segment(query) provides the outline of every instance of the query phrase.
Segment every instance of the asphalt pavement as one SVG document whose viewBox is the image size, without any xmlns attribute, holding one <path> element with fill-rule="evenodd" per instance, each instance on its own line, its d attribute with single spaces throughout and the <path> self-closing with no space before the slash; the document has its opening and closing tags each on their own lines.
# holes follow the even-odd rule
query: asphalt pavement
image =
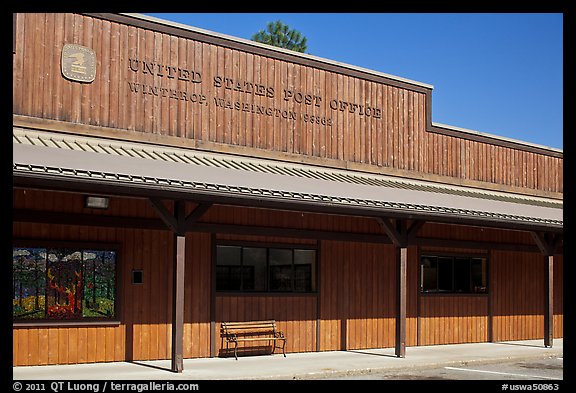
<svg viewBox="0 0 576 393">
<path fill-rule="evenodd" d="M 422 370 L 437 367 L 455 367 L 496 363 L 506 361 L 521 361 L 533 359 L 558 358 L 563 357 L 563 339 L 555 339 L 552 348 L 545 348 L 542 339 L 536 340 L 465 344 L 406 347 L 406 358 L 397 358 L 394 354 L 394 348 L 298 353 L 288 353 L 286 357 L 281 354 L 239 357 L 211 358 L 185 359 L 183 373 L 174 373 L 170 371 L 170 360 L 143 361 L 68 365 L 22 366 L 13 368 L 13 380 L 106 380 L 110 381 L 123 380 L 252 380 L 279 379 L 283 380 L 304 379 L 327 379 L 353 375 L 367 375 L 383 371 L 400 370 Z"/>
<path fill-rule="evenodd" d="M 342 376 L 326 378 L 332 380 L 378 380 L 427 381 L 433 380 L 454 381 L 470 380 L 479 381 L 515 381 L 519 380 L 526 381 L 536 381 L 541 383 L 530 384 L 531 387 L 536 386 L 543 389 L 555 390 L 554 387 L 559 381 L 563 381 L 563 358 L 555 357 L 549 357 L 542 359 L 511 360 L 500 361 L 496 363 L 474 364 L 469 364 L 453 366 L 438 366 L 430 368 L 416 368 L 404 370 L 381 370 L 367 374 Z"/>
</svg>

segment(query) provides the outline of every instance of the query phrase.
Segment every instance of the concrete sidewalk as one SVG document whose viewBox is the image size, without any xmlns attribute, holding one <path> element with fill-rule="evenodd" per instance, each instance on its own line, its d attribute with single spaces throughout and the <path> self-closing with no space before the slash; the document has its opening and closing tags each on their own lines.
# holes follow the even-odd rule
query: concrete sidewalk
<svg viewBox="0 0 576 393">
<path fill-rule="evenodd" d="M 180 374 L 170 372 L 170 360 L 104 363 L 73 365 L 13 367 L 13 380 L 39 379 L 44 380 L 71 380 L 75 379 L 90 380 L 199 380 L 304 379 L 327 378 L 346 375 L 366 374 L 379 371 L 469 364 L 474 363 L 479 364 L 510 360 L 518 360 L 554 357 L 563 357 L 563 339 L 555 339 L 553 348 L 545 348 L 542 339 L 536 340 L 467 344 L 407 347 L 405 359 L 395 358 L 394 348 L 320 352 L 287 354 L 285 359 L 281 354 L 235 358 L 205 358 L 184 360 L 184 372 Z"/>
</svg>

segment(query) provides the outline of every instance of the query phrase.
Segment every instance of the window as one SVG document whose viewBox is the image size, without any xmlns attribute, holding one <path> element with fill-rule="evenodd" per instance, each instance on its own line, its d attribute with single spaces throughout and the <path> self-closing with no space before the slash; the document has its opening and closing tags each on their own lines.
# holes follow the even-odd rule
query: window
<svg viewBox="0 0 576 393">
<path fill-rule="evenodd" d="M 116 251 L 75 248 L 13 247 L 13 320 L 59 320 L 110 319 L 116 317 Z"/>
<path fill-rule="evenodd" d="M 223 245 L 216 245 L 216 291 L 276 292 L 314 292 L 316 288 L 316 250 L 310 249 L 270 247 L 262 247 Z"/>
<path fill-rule="evenodd" d="M 421 293 L 487 293 L 487 258 L 455 256 L 445 256 L 423 255 L 420 262 L 421 288 Z"/>
</svg>

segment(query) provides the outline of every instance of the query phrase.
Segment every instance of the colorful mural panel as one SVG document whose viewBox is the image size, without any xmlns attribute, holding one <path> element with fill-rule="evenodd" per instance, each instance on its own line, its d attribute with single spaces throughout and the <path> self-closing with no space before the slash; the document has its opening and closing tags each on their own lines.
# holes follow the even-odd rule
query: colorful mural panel
<svg viewBox="0 0 576 393">
<path fill-rule="evenodd" d="M 24 319 L 73 320 L 87 318 L 113 318 L 115 314 L 116 280 L 116 252 L 107 250 L 89 250 L 58 248 L 33 248 L 13 247 L 13 319 Z"/>
</svg>

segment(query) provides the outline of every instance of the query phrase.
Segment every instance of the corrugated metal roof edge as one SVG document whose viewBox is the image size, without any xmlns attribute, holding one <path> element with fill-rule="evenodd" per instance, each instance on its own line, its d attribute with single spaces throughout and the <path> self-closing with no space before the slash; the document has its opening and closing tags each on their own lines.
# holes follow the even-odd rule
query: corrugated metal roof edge
<svg viewBox="0 0 576 393">
<path fill-rule="evenodd" d="M 60 148 L 75 150 L 77 146 L 84 151 L 80 143 L 86 144 L 94 151 L 101 150 L 109 154 L 108 147 L 114 154 L 131 156 L 130 151 L 137 152 L 140 148 L 143 153 L 149 150 L 154 154 L 148 153 L 149 159 L 168 160 L 163 156 L 182 154 L 186 156 L 192 155 L 205 166 L 222 166 L 227 167 L 236 160 L 242 169 L 252 171 L 261 171 L 259 167 L 277 168 L 273 172 L 281 171 L 284 175 L 300 177 L 318 177 L 342 182 L 363 184 L 384 183 L 388 186 L 403 188 L 423 188 L 427 191 L 448 194 L 462 194 L 485 199 L 506 200 L 510 202 L 557 208 L 561 208 L 563 202 L 558 200 L 532 196 L 526 196 L 459 186 L 445 185 L 412 179 L 404 179 L 382 175 L 371 174 L 319 167 L 302 164 L 279 162 L 265 159 L 199 151 L 173 147 L 157 146 L 133 142 L 128 142 L 95 137 L 79 136 L 37 130 L 13 128 L 13 136 L 18 143 L 22 143 L 19 138 L 23 137 L 33 146 L 35 137 L 43 146 L 47 146 L 49 142 Z M 222 164 L 212 165 L 213 161 L 221 160 Z M 316 176 L 308 175 L 308 172 L 319 174 Z M 57 142 L 61 142 L 62 146 Z"/>
<path fill-rule="evenodd" d="M 563 230 L 563 220 L 543 219 L 497 213 L 470 211 L 464 209 L 440 208 L 410 204 L 377 202 L 360 200 L 349 198 L 330 198 L 319 195 L 308 194 L 296 195 L 267 190 L 253 189 L 234 189 L 238 187 L 201 183 L 197 184 L 175 180 L 151 178 L 142 178 L 136 181 L 135 177 L 106 173 L 85 173 L 61 168 L 39 167 L 27 165 L 13 164 L 13 174 L 16 179 L 24 179 L 45 180 L 47 185 L 54 185 L 58 183 L 85 183 L 91 185 L 98 184 L 97 189 L 106 192 L 102 187 L 106 186 L 115 189 L 135 189 L 148 190 L 153 189 L 163 193 L 182 193 L 188 195 L 193 194 L 197 196 L 212 197 L 228 200 L 240 199 L 251 202 L 247 205 L 253 206 L 255 197 L 259 206 L 266 207 L 278 204 L 312 205 L 311 211 L 322 210 L 318 208 L 373 212 L 375 214 L 363 214 L 369 215 L 395 214 L 410 217 L 426 217 L 446 222 L 459 221 L 463 224 L 470 224 L 493 223 L 500 227 L 516 227 L 520 225 L 529 229 L 546 229 Z"/>
<path fill-rule="evenodd" d="M 403 169 L 393 169 L 400 172 L 388 172 L 386 167 L 379 167 L 362 163 L 329 159 L 329 163 L 325 163 L 323 159 L 317 162 L 318 157 L 294 155 L 286 158 L 282 154 L 292 154 L 283 152 L 276 156 L 271 156 L 269 151 L 264 150 L 262 155 L 255 156 L 249 147 L 223 144 L 216 142 L 189 140 L 192 142 L 183 144 L 181 140 L 171 140 L 176 137 L 161 135 L 168 140 L 155 140 L 140 139 L 140 132 L 127 138 L 116 134 L 127 130 L 83 124 L 74 124 L 74 130 L 65 129 L 71 124 L 62 121 L 39 119 L 33 117 L 18 115 L 14 115 L 14 129 L 63 134 L 78 137 L 93 136 L 92 132 L 98 138 L 125 143 L 137 143 L 148 146 L 156 146 L 182 149 L 187 151 L 208 152 L 212 154 L 224 154 L 231 157 L 248 158 L 256 157 L 262 161 L 286 164 L 305 165 L 311 168 L 337 170 L 369 176 L 385 176 L 402 181 L 422 181 L 435 185 L 465 188 L 471 190 L 479 190 L 483 192 L 494 192 L 553 201 L 563 201 L 563 192 L 513 186 L 504 186 L 505 190 L 497 184 L 478 180 L 457 178 L 444 175 L 434 175 L 440 178 L 430 178 L 424 174 Z M 99 129 L 111 131 L 113 135 L 109 135 L 107 131 L 103 133 Z M 60 127 L 65 127 L 61 131 Z"/>
</svg>

